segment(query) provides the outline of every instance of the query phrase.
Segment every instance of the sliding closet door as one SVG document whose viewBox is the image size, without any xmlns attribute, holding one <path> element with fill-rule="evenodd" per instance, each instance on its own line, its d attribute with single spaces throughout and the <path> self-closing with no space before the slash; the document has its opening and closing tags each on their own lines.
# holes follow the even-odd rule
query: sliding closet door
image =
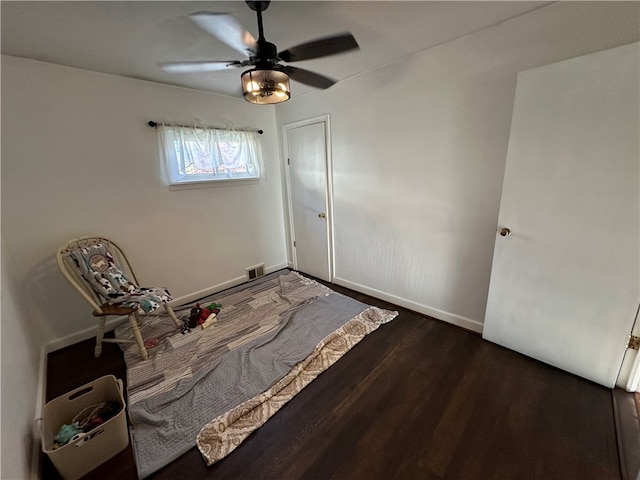
<svg viewBox="0 0 640 480">
<path fill-rule="evenodd" d="M 609 387 L 615 383 L 639 301 L 639 231 L 640 172 L 639 75 L 640 44 L 637 43 L 522 72 L 518 77 L 512 124 L 484 331 L 484 338 Z"/>
</svg>

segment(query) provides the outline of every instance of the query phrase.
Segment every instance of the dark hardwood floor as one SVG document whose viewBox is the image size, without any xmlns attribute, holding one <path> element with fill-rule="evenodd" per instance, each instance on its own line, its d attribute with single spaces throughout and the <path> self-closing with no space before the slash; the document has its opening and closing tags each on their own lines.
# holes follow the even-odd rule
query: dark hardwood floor
<svg viewBox="0 0 640 480">
<path fill-rule="evenodd" d="M 610 390 L 490 343 L 475 334 L 338 286 L 331 288 L 373 305 L 400 311 L 398 318 L 374 331 L 335 364 L 317 378 L 229 456 L 208 468 L 195 448 L 149 478 L 158 479 L 392 479 L 621 479 Z M 125 380 L 125 366 L 118 346 L 107 343 L 100 359 L 93 358 L 93 341 L 87 341 L 48 355 L 47 400 L 110 372 Z M 93 479 L 137 478 L 131 447 L 86 476 Z M 56 472 L 46 459 L 43 478 L 57 478 Z"/>
</svg>

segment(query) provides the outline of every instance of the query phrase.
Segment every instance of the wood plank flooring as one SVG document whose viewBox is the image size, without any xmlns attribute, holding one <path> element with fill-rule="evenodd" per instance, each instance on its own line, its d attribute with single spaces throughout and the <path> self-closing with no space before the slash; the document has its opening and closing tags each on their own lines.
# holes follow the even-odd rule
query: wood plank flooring
<svg viewBox="0 0 640 480">
<path fill-rule="evenodd" d="M 322 374 L 225 459 L 208 468 L 195 448 L 149 478 L 158 479 L 412 479 L 621 479 L 610 390 L 488 342 L 476 334 L 338 286 L 329 285 L 336 290 L 370 304 L 399 311 L 398 318 L 368 336 L 328 370 Z M 106 344 L 101 358 L 93 359 L 93 341 L 87 341 L 49 355 L 47 399 L 53 398 L 109 372 L 125 380 L 125 366 L 118 345 Z M 93 479 L 135 479 L 136 473 L 131 447 L 86 476 Z M 47 459 L 43 478 L 59 478 Z"/>
</svg>

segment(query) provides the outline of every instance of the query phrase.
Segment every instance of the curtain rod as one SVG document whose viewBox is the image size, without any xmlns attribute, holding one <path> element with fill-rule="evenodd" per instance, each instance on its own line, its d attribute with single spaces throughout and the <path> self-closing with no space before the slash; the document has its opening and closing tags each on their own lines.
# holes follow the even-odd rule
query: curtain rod
<svg viewBox="0 0 640 480">
<path fill-rule="evenodd" d="M 150 127 L 155 128 L 158 126 L 173 126 L 185 128 L 194 128 L 194 125 L 183 125 L 171 124 L 159 123 L 154 121 L 150 121 L 146 124 Z M 234 129 L 241 131 L 251 131 L 256 132 L 259 134 L 263 134 L 263 130 L 247 129 Z M 204 126 L 201 128 L 207 128 L 214 129 L 225 130 L 224 128 L 216 127 L 210 127 Z"/>
</svg>

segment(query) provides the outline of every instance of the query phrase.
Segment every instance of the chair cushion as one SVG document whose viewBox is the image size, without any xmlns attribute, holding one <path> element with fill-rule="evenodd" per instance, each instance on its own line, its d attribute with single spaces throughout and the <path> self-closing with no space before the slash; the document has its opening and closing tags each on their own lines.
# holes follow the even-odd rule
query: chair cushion
<svg viewBox="0 0 640 480">
<path fill-rule="evenodd" d="M 172 297 L 167 289 L 163 287 L 137 287 L 136 289 L 109 301 L 110 304 L 120 304 L 124 306 L 138 306 L 148 313 L 158 308 L 167 302 L 171 301 Z"/>
<path fill-rule="evenodd" d="M 88 246 L 84 246 L 68 253 L 83 278 L 88 282 L 92 289 L 112 305 L 118 304 L 128 307 L 140 307 L 147 313 L 156 309 L 164 303 L 172 299 L 167 289 L 159 287 L 141 287 L 132 282 L 116 263 L 106 244 L 102 243 L 98 243 Z"/>
</svg>

